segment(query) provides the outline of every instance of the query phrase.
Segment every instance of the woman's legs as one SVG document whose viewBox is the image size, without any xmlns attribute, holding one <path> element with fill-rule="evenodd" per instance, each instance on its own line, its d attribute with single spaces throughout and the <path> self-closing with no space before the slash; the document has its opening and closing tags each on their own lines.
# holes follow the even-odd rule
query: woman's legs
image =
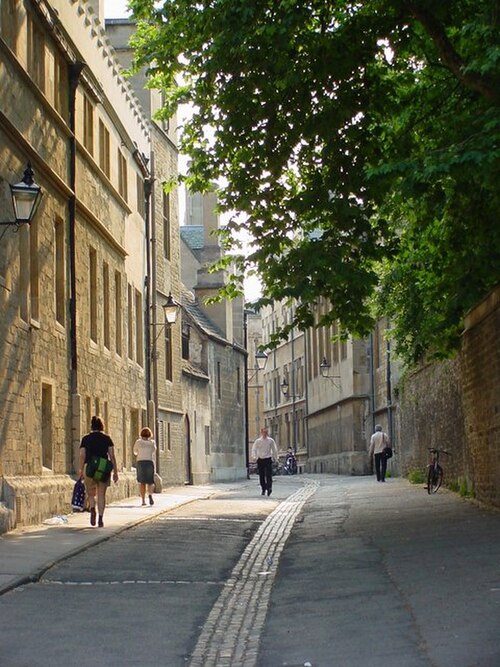
<svg viewBox="0 0 500 667">
<path fill-rule="evenodd" d="M 95 527 L 96 521 L 96 487 L 94 486 L 86 488 L 88 501 L 88 505 L 90 513 L 90 524 Z"/>
<path fill-rule="evenodd" d="M 142 504 L 144 505 L 146 504 L 145 502 L 146 484 L 142 483 L 140 485 L 140 495 L 142 500 Z"/>
<path fill-rule="evenodd" d="M 105 497 L 108 484 L 104 482 L 98 482 L 97 489 L 97 504 L 99 517 L 99 521 L 98 523 L 99 527 L 103 527 L 103 516 L 105 508 Z"/>
</svg>

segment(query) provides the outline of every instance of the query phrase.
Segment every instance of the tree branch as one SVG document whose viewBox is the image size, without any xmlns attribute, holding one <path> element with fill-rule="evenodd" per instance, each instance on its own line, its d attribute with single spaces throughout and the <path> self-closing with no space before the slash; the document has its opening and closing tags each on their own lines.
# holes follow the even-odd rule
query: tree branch
<svg viewBox="0 0 500 667">
<path fill-rule="evenodd" d="M 407 6 L 409 14 L 413 16 L 422 26 L 434 43 L 437 50 L 443 62 L 449 69 L 457 79 L 467 87 L 479 93 L 494 103 L 498 103 L 500 97 L 498 91 L 498 86 L 495 86 L 493 81 L 478 74 L 465 72 L 465 64 L 463 60 L 457 52 L 448 38 L 442 24 L 428 11 L 418 3 L 414 2 L 409 2 Z"/>
</svg>

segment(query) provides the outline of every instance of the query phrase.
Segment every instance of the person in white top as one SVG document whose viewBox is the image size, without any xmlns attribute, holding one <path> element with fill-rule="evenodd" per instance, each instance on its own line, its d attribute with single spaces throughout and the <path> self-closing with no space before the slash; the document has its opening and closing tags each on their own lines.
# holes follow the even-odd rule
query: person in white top
<svg viewBox="0 0 500 667">
<path fill-rule="evenodd" d="M 370 441 L 369 452 L 370 457 L 374 457 L 376 476 L 378 482 L 385 482 L 385 478 L 387 465 L 387 459 L 384 451 L 385 447 L 389 446 L 389 439 L 386 433 L 383 432 L 381 425 L 375 425 L 375 431 L 371 437 Z"/>
<path fill-rule="evenodd" d="M 278 451 L 276 443 L 273 438 L 269 437 L 267 428 L 262 428 L 260 437 L 256 439 L 252 447 L 252 458 L 257 461 L 260 485 L 262 490 L 262 496 L 267 492 L 268 497 L 272 492 L 272 460 L 278 461 Z"/>
<path fill-rule="evenodd" d="M 153 434 L 148 427 L 144 427 L 141 431 L 140 438 L 136 440 L 133 448 L 133 452 L 136 457 L 136 468 L 137 480 L 140 486 L 140 493 L 142 501 L 142 506 L 146 505 L 145 496 L 147 486 L 149 497 L 149 504 L 154 505 L 153 495 L 154 487 L 154 464 L 156 449 L 157 449 L 155 441 L 151 439 Z"/>
</svg>

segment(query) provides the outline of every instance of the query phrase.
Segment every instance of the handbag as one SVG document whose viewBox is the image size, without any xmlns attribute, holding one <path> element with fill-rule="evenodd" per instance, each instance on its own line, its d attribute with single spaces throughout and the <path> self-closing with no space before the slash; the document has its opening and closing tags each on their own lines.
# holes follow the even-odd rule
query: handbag
<svg viewBox="0 0 500 667">
<path fill-rule="evenodd" d="M 383 451 L 383 453 L 386 459 L 388 459 L 392 458 L 393 454 L 393 451 L 391 447 L 390 446 L 386 446 Z"/>
<path fill-rule="evenodd" d="M 83 511 L 85 503 L 85 488 L 84 483 L 82 479 L 78 479 L 75 484 L 73 490 L 71 504 L 73 511 Z"/>
<path fill-rule="evenodd" d="M 101 481 L 106 482 L 110 477 L 113 466 L 112 462 L 108 458 L 100 457 L 92 457 L 86 466 L 85 474 L 96 481 Z"/>
</svg>

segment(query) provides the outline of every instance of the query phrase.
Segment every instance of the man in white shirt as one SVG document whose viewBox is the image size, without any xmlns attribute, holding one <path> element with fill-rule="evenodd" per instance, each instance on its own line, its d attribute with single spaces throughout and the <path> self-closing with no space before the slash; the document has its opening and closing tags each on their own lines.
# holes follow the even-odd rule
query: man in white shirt
<svg viewBox="0 0 500 667">
<path fill-rule="evenodd" d="M 263 496 L 266 492 L 269 497 L 272 492 L 272 460 L 278 461 L 278 451 L 276 443 L 273 438 L 269 437 L 267 428 L 262 428 L 260 437 L 256 439 L 252 447 L 252 458 L 257 461 L 257 465 L 259 474 L 259 478 Z"/>
<path fill-rule="evenodd" d="M 389 444 L 389 439 L 386 433 L 384 433 L 381 425 L 377 424 L 375 427 L 375 431 L 371 437 L 369 449 L 369 456 L 374 458 L 377 481 L 381 482 L 385 482 L 385 478 L 387 465 L 387 459 L 384 450 Z"/>
</svg>

